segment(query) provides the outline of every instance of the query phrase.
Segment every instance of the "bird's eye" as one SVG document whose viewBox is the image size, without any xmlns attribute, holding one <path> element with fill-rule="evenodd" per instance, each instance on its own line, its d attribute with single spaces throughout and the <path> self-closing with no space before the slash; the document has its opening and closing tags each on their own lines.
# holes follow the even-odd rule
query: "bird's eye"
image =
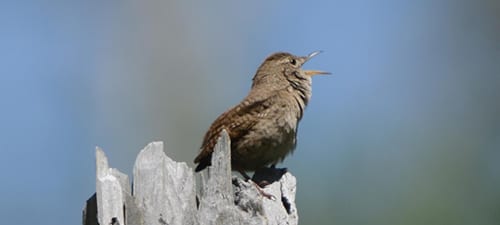
<svg viewBox="0 0 500 225">
<path fill-rule="evenodd" d="M 296 63 L 297 63 L 295 59 L 291 58 L 290 61 L 290 62 L 292 65 L 296 65 Z"/>
</svg>

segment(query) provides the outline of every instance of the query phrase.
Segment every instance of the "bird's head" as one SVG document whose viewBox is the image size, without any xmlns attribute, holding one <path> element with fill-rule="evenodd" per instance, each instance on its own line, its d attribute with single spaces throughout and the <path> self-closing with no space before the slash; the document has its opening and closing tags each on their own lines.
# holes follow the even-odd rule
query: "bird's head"
<svg viewBox="0 0 500 225">
<path fill-rule="evenodd" d="M 290 85 L 294 86 L 295 85 L 306 84 L 310 85 L 312 76 L 323 74 L 330 74 L 329 72 L 314 70 L 303 70 L 302 66 L 309 60 L 320 53 L 322 51 L 315 51 L 306 56 L 297 56 L 284 52 L 278 52 L 273 54 L 266 58 L 257 71 L 253 79 L 252 88 L 265 85 L 273 84 L 279 87 L 287 87 Z"/>
</svg>

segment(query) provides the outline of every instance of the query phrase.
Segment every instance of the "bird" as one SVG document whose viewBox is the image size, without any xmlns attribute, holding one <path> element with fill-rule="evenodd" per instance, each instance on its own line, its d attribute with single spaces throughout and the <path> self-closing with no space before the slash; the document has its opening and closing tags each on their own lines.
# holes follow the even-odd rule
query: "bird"
<svg viewBox="0 0 500 225">
<path fill-rule="evenodd" d="M 226 129 L 231 141 L 231 169 L 240 173 L 245 179 L 250 180 L 246 172 L 259 170 L 268 166 L 273 167 L 280 162 L 296 148 L 297 140 L 297 131 L 299 123 L 303 116 L 306 107 L 312 95 L 312 77 L 316 75 L 325 75 L 331 73 L 318 70 L 304 70 L 301 66 L 322 51 L 316 51 L 304 56 L 298 56 L 285 52 L 276 52 L 267 57 L 258 68 L 252 80 L 251 88 L 248 94 L 240 103 L 224 112 L 213 122 L 204 136 L 199 153 L 194 160 L 196 166 L 195 171 L 199 172 L 211 165 L 211 158 L 214 148 L 222 130 Z"/>
</svg>

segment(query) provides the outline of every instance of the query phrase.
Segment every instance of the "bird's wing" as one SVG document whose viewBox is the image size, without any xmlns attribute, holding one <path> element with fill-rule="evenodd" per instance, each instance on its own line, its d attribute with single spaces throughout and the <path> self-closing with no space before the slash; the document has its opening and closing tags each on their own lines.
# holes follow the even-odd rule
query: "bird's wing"
<svg viewBox="0 0 500 225">
<path fill-rule="evenodd" d="M 210 165 L 211 157 L 216 143 L 223 129 L 226 129 L 232 142 L 234 142 L 248 133 L 258 121 L 257 118 L 271 105 L 264 100 L 250 101 L 252 100 L 244 100 L 243 102 L 225 112 L 214 121 L 206 134 L 205 134 L 199 155 L 195 158 L 194 162 L 199 164 L 194 171 L 199 171 Z"/>
</svg>

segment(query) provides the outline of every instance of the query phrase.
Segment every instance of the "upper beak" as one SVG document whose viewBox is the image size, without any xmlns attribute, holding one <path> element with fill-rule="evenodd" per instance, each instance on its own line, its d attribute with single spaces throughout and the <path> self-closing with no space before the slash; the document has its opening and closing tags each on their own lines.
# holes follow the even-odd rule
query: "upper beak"
<svg viewBox="0 0 500 225">
<path fill-rule="evenodd" d="M 315 51 L 311 53 L 307 56 L 307 60 L 308 60 L 321 53 L 323 52 L 321 51 Z"/>
<path fill-rule="evenodd" d="M 309 76 L 320 75 L 327 75 L 332 74 L 329 72 L 317 70 L 304 70 L 304 73 Z M 315 51 L 309 54 L 309 55 L 304 58 L 306 58 L 306 62 L 315 56 L 321 53 L 323 51 Z"/>
</svg>

